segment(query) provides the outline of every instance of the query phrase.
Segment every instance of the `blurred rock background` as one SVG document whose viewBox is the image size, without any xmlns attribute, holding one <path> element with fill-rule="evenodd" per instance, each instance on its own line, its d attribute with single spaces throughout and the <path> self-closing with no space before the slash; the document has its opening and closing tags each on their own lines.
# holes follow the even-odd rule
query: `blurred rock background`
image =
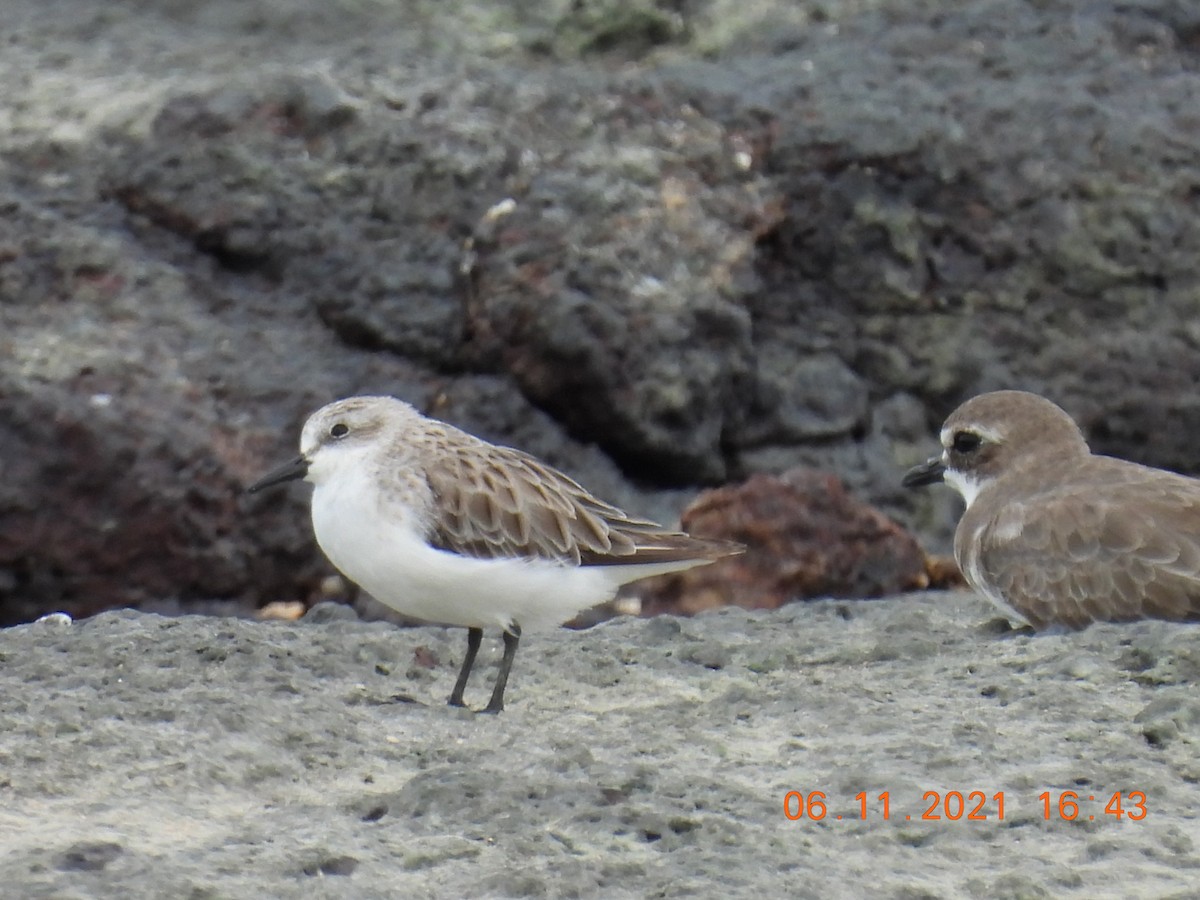
<svg viewBox="0 0 1200 900">
<path fill-rule="evenodd" d="M 410 0 L 5 0 L 0 110 L 0 623 L 59 608 L 78 615 L 125 604 L 150 609 L 233 610 L 318 596 L 328 568 L 313 547 L 303 488 L 250 499 L 241 487 L 294 451 L 300 422 L 317 405 L 354 392 L 389 392 L 487 438 L 527 448 L 629 509 L 669 522 L 701 488 L 807 465 L 839 474 L 849 490 L 917 528 L 929 548 L 944 550 L 958 508 L 948 492 L 902 495 L 901 471 L 933 452 L 937 424 L 959 401 L 982 390 L 1013 386 L 1046 393 L 1076 415 L 1099 450 L 1189 472 L 1200 469 L 1200 7 L 1188 0 L 962 0 L 776 0 L 546 0 L 504 4 Z"/>
</svg>

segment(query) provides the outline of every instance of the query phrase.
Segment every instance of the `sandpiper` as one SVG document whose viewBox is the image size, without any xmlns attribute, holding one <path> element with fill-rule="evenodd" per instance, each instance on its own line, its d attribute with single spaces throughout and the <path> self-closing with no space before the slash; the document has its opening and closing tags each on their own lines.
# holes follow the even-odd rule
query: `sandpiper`
<svg viewBox="0 0 1200 900">
<path fill-rule="evenodd" d="M 523 628 L 561 624 L 582 610 L 612 598 L 621 585 L 646 577 L 686 569 L 743 551 L 737 543 L 696 538 L 626 514 L 592 495 L 568 476 L 519 450 L 498 446 L 422 414 L 401 399 L 360 395 L 332 403 L 312 413 L 301 431 L 300 455 L 250 486 L 250 492 L 302 477 L 314 485 L 310 509 L 317 542 L 336 568 L 384 604 L 404 614 L 434 623 L 468 627 L 467 650 L 449 702 L 464 707 L 463 694 L 486 626 L 503 631 L 504 653 L 486 713 L 502 711 L 505 687 Z"/>
</svg>

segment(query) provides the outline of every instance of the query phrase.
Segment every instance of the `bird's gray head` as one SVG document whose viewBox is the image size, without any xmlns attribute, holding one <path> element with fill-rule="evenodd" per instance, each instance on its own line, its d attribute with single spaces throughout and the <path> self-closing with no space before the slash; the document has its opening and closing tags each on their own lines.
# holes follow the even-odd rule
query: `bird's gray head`
<svg viewBox="0 0 1200 900">
<path fill-rule="evenodd" d="M 360 464 L 383 444 L 401 435 L 407 426 L 422 417 L 413 407 L 395 398 L 383 396 L 357 396 L 330 403 L 313 413 L 304 424 L 300 441 L 300 456 L 278 468 L 250 487 L 249 492 L 256 492 L 272 485 L 302 478 L 318 485 L 341 469 Z"/>
<path fill-rule="evenodd" d="M 965 402 L 948 417 L 940 433 L 942 454 L 907 472 L 903 482 L 905 486 L 914 487 L 945 480 L 961 494 L 969 507 L 979 492 L 1000 475 L 1048 460 L 1090 454 L 1084 435 L 1069 415 L 1054 403 L 1035 394 L 1021 391 L 998 391 L 979 395 Z"/>
</svg>

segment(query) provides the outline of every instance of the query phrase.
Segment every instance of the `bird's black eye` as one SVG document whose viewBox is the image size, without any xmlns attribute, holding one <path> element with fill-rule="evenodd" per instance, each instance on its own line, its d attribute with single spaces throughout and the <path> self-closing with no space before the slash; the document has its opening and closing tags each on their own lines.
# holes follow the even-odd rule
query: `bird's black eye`
<svg viewBox="0 0 1200 900">
<path fill-rule="evenodd" d="M 330 436 L 336 439 L 341 438 L 348 434 L 350 429 L 343 423 L 340 422 L 335 424 L 331 427 L 329 432 Z"/>
<path fill-rule="evenodd" d="M 970 453 L 977 449 L 983 441 L 980 435 L 967 431 L 957 431 L 953 438 L 952 447 L 955 452 L 965 454 Z"/>
</svg>

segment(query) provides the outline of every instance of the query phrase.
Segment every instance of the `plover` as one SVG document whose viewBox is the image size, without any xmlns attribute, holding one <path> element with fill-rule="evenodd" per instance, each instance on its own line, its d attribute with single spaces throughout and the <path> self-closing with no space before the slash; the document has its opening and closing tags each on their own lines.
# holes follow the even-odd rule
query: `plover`
<svg viewBox="0 0 1200 900">
<path fill-rule="evenodd" d="M 1059 406 L 1037 395 L 1016 390 L 983 394 L 964 403 L 948 417 L 939 435 L 944 452 L 907 472 L 903 484 L 911 488 L 945 480 L 963 496 L 967 507 L 956 529 L 953 553 L 968 583 L 1009 615 L 1040 629 L 1058 626 L 1077 630 L 1097 621 L 1122 622 L 1150 618 L 1178 621 L 1200 620 L 1200 481 L 1170 472 L 1092 453 L 1078 426 Z"/>
<path fill-rule="evenodd" d="M 523 628 L 561 624 L 582 610 L 611 599 L 622 584 L 699 565 L 743 551 L 737 543 L 695 538 L 628 515 L 592 495 L 565 474 L 518 450 L 495 445 L 425 415 L 401 400 L 382 396 L 359 396 L 333 402 L 312 414 L 303 427 L 299 455 L 250 487 L 251 492 L 302 477 L 314 484 L 310 512 L 317 541 L 335 567 L 386 606 L 428 622 L 469 628 L 466 654 L 448 702 L 464 707 L 463 694 L 486 626 L 503 631 L 504 653 L 486 713 L 502 711 L 505 687 Z"/>
</svg>

